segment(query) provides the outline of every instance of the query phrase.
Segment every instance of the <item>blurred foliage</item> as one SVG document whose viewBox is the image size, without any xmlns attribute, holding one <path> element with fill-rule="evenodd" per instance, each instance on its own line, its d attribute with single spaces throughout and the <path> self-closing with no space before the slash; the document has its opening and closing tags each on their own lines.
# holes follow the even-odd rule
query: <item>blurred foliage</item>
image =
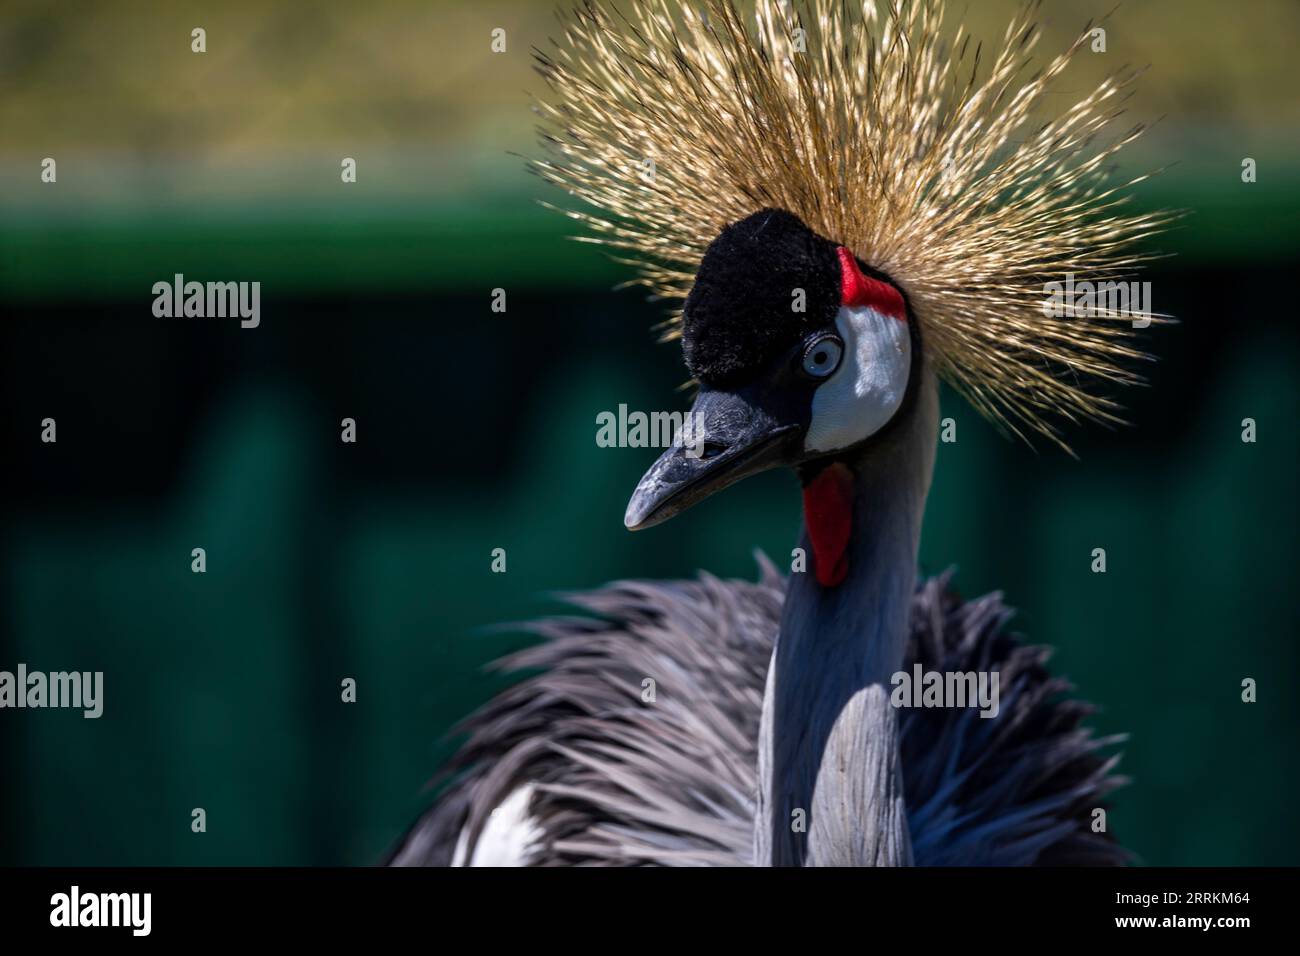
<svg viewBox="0 0 1300 956">
<path fill-rule="evenodd" d="M 179 188 L 218 192 L 234 185 L 219 173 L 237 163 L 260 167 L 273 152 L 349 154 L 360 144 L 375 153 L 453 148 L 464 156 L 533 146 L 526 106 L 543 84 L 532 72 L 530 51 L 559 33 L 555 4 L 505 0 L 403 0 L 368 4 L 274 0 L 229 0 L 221 5 L 185 0 L 160 5 L 139 0 L 102 0 L 66 7 L 35 0 L 5 0 L 0 39 L 0 80 L 6 90 L 0 116 L 9 161 L 37 143 L 48 151 L 124 152 L 137 185 L 154 201 L 165 187 L 141 160 L 180 155 L 202 159 L 202 165 L 173 170 Z M 1070 96 L 1121 65 L 1151 66 L 1130 114 L 1135 121 L 1167 115 L 1181 126 L 1204 128 L 1237 140 L 1245 133 L 1295 131 L 1300 112 L 1294 91 L 1294 38 L 1300 34 L 1300 6 L 1289 0 L 1258 0 L 1238 8 L 1212 0 L 1151 0 L 1117 5 L 1111 0 L 1047 0 L 1041 11 L 1043 59 L 1095 22 L 1107 28 L 1107 52 L 1081 56 L 1059 95 Z M 977 4 L 948 3 L 950 20 L 964 22 L 978 38 L 998 39 L 1020 0 L 987 0 Z M 208 53 L 190 53 L 190 31 L 198 25 L 207 30 Z M 489 54 L 490 30 L 506 29 L 507 53 Z"/>
</svg>

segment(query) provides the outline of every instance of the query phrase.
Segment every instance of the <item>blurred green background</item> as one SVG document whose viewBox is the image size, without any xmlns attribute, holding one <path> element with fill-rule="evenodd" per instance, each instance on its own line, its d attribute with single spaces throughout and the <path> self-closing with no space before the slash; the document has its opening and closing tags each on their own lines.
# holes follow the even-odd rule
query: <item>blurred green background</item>
<svg viewBox="0 0 1300 956">
<path fill-rule="evenodd" d="M 614 286 L 629 274 L 587 246 L 565 241 L 569 223 L 536 205 L 550 195 L 511 153 L 532 152 L 530 49 L 556 30 L 550 5 L 519 3 L 0 3 L 0 359 L 3 363 L 4 529 L 0 557 L 0 668 L 104 670 L 105 713 L 0 710 L 0 862 L 32 864 L 368 864 L 376 860 L 431 797 L 420 789 L 449 750 L 446 729 L 500 684 L 479 667 L 524 640 L 489 626 L 558 610 L 549 594 L 623 576 L 754 575 L 752 548 L 787 556 L 800 519 L 796 483 L 787 474 L 758 477 L 653 532 L 629 537 L 620 524 L 626 498 L 654 452 L 596 448 L 595 414 L 609 408 L 683 408 L 680 355 L 652 340 L 662 309 Z M 1116 796 L 1110 826 L 1147 864 L 1300 864 L 1296 582 L 1297 338 L 1292 288 L 1300 244 L 1300 112 L 1294 50 L 1300 4 L 1160 1 L 1125 5 L 1107 20 L 1107 53 L 1083 55 L 1062 95 L 1125 63 L 1150 64 L 1128 116 L 1161 122 L 1124 158 L 1120 175 L 1176 164 L 1138 192 L 1139 205 L 1187 208 L 1191 215 L 1158 246 L 1174 255 L 1150 272 L 1156 307 L 1182 319 L 1150 335 L 1152 388 L 1128 396 L 1133 428 L 1075 432 L 1080 461 L 1007 442 L 949 394 L 959 442 L 941 447 L 921 553 L 927 572 L 955 565 L 965 594 L 1003 589 L 1024 634 L 1057 647 L 1056 666 L 1101 706 L 1097 729 L 1132 733 L 1122 767 L 1135 781 Z M 153 318 L 151 285 L 180 271 L 190 278 L 262 282 L 262 324 Z M 1113 3 L 1046 3 L 1044 55 Z M 991 1 L 964 13 L 980 35 L 996 40 L 1013 5 Z M 1091 548 L 1107 548 L 1108 574 L 1089 573 Z M 358 420 L 358 444 L 339 443 L 342 417 Z M 1259 703 L 1240 703 L 1241 678 L 1259 681 Z M 40 443 L 42 418 L 58 420 L 58 444 Z M 208 573 L 190 573 L 191 548 L 207 549 Z M 507 548 L 508 574 L 489 572 L 494 547 Z M 342 678 L 358 680 L 358 703 L 340 703 Z M 341 158 L 357 159 L 358 182 L 340 183 Z M 208 833 L 190 832 L 191 808 L 207 809 Z M 40 183 L 42 158 L 57 159 L 58 183 Z M 491 289 L 507 289 L 508 313 L 490 312 Z M 189 51 L 193 27 L 207 29 L 207 53 Z M 1240 182 L 1245 156 L 1258 161 L 1258 183 Z M 1255 445 L 1239 440 L 1244 417 L 1259 422 Z M 507 52 L 489 51 L 492 28 L 507 30 Z"/>
</svg>

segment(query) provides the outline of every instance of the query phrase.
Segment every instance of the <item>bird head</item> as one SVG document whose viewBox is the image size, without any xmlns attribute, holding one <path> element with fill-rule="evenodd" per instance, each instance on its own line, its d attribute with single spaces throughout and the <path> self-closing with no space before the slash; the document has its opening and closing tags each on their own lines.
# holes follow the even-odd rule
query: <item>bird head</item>
<svg viewBox="0 0 1300 956">
<path fill-rule="evenodd" d="M 550 91 L 538 103 L 545 154 L 532 169 L 586 205 L 567 214 L 590 227 L 588 238 L 638 265 L 638 281 L 664 300 L 685 302 L 676 329 L 699 391 L 690 422 L 701 427 L 657 460 L 633 494 L 624 522 L 632 529 L 653 525 L 743 477 L 776 465 L 795 466 L 804 480 L 806 521 L 815 552 L 838 556 L 844 539 L 845 483 L 854 464 L 886 475 L 885 450 L 915 474 L 914 489 L 928 479 L 920 426 L 934 408 L 932 383 L 943 381 L 1007 434 L 1069 448 L 1062 426 L 1091 421 L 1112 425 L 1123 422 L 1115 389 L 1143 381 L 1135 369 L 1145 360 L 1128 317 L 1104 312 L 1080 316 L 1043 308 L 1050 288 L 1068 276 L 1121 281 L 1153 256 L 1139 245 L 1174 219 L 1166 213 L 1125 210 L 1129 189 L 1146 177 L 1114 181 L 1115 155 L 1142 130 L 1116 131 L 1117 103 L 1137 75 L 1126 68 L 1072 94 L 1063 75 L 1076 56 L 1087 57 L 1088 30 L 1040 64 L 1035 57 L 1037 5 L 1029 4 L 1009 25 L 995 54 L 945 17 L 943 3 L 846 4 L 838 0 L 710 0 L 700 5 L 635 4 L 618 12 L 583 2 L 537 65 Z M 838 562 L 817 561 L 819 580 L 837 579 Z"/>
<path fill-rule="evenodd" d="M 857 452 L 891 426 L 908 400 L 922 352 L 904 295 L 889 279 L 858 260 L 850 250 L 816 234 L 795 215 L 779 209 L 764 209 L 725 227 L 705 251 L 681 318 L 684 359 L 699 388 L 687 426 L 643 477 L 629 502 L 624 522 L 632 531 L 656 524 L 745 477 L 779 465 L 798 468 L 807 488 L 842 457 Z"/>
</svg>

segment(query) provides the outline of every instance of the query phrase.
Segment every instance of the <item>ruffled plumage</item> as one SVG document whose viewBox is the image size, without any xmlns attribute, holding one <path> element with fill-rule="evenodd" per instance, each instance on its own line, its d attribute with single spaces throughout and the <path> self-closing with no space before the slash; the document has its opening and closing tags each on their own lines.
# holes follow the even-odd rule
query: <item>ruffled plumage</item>
<svg viewBox="0 0 1300 956">
<path fill-rule="evenodd" d="M 538 829 L 531 865 L 747 865 L 752 862 L 758 726 L 766 672 L 784 598 L 785 580 L 764 559 L 759 582 L 723 581 L 705 574 L 695 581 L 624 581 L 568 598 L 587 615 L 550 619 L 527 627 L 545 640 L 497 665 L 512 674 L 542 670 L 493 699 L 458 728 L 467 740 L 441 777 L 447 786 L 389 857 L 393 865 L 448 865 L 464 830 L 469 852 L 490 815 L 513 791 L 532 783 L 530 811 Z M 1092 813 L 1123 780 L 1112 773 L 1119 758 L 1104 752 L 1122 738 L 1096 739 L 1083 725 L 1091 706 L 1065 695 L 1071 686 L 1046 672 L 1047 649 L 1025 645 L 1004 629 L 1011 614 L 996 594 L 963 603 L 943 575 L 924 582 L 916 591 L 905 670 L 918 661 L 927 671 L 999 671 L 1002 689 L 1000 714 L 985 720 L 973 709 L 901 709 L 901 767 L 914 857 L 917 865 L 1116 865 L 1128 856 L 1110 836 L 1091 831 Z M 656 681 L 654 702 L 643 701 L 643 680 L 652 675 Z"/>
</svg>

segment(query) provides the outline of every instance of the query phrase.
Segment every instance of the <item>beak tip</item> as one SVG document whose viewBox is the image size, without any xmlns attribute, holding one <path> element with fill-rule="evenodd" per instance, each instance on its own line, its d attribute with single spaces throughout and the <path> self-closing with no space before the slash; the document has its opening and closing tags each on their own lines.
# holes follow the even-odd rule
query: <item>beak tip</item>
<svg viewBox="0 0 1300 956">
<path fill-rule="evenodd" d="M 656 497 L 643 494 L 639 488 L 629 502 L 624 517 L 624 524 L 626 529 L 633 532 L 640 531 L 662 522 L 670 513 L 661 508 Z"/>
</svg>

